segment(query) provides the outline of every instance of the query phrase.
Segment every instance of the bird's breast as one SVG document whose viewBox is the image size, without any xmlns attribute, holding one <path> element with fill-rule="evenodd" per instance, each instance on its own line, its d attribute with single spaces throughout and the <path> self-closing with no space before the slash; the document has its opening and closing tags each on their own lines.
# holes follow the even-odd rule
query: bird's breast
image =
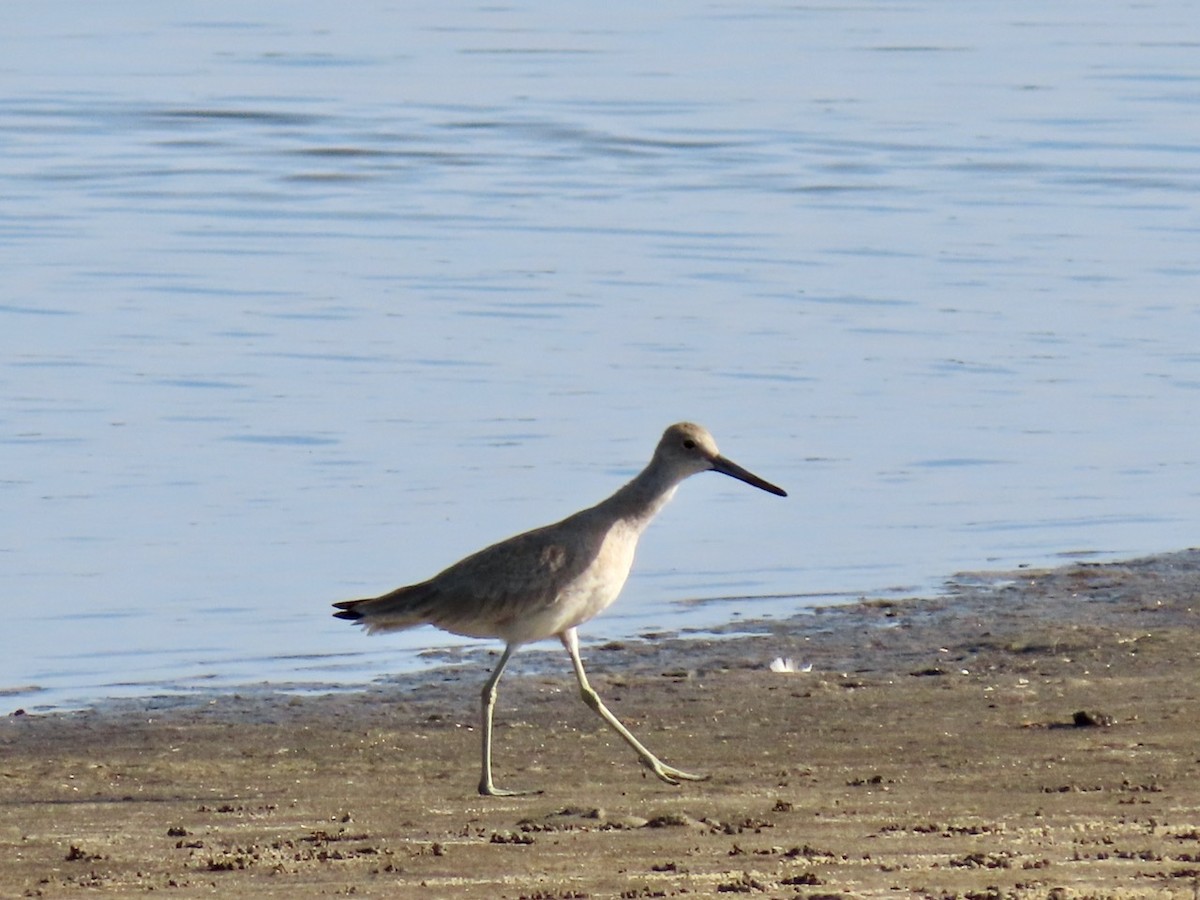
<svg viewBox="0 0 1200 900">
<path fill-rule="evenodd" d="M 537 640 L 555 635 L 589 620 L 611 605 L 618 597 L 632 567 L 640 530 L 625 523 L 619 522 L 608 529 L 590 562 L 560 589 L 552 604 L 535 615 L 524 619 L 518 625 L 523 640 Z"/>
<path fill-rule="evenodd" d="M 613 603 L 619 595 L 630 573 L 640 532 L 619 522 L 607 534 L 595 559 L 566 589 L 560 599 L 560 604 L 567 608 L 577 610 L 579 618 L 570 624 L 577 624 L 593 617 Z"/>
</svg>

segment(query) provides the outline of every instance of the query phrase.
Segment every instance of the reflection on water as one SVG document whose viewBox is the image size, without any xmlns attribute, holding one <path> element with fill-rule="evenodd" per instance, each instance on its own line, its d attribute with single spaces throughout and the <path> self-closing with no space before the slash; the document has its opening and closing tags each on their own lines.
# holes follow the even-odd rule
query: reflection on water
<svg viewBox="0 0 1200 900">
<path fill-rule="evenodd" d="M 7 266 L 0 306 L 0 488 L 7 526 L 0 544 L 14 652 L 0 654 L 0 689 L 14 708 L 254 682 L 353 682 L 418 663 L 417 650 L 456 642 L 428 631 L 370 641 L 328 616 L 328 603 L 420 579 L 481 545 L 598 500 L 641 467 L 666 423 L 690 417 L 709 425 L 730 455 L 790 490 L 791 500 L 770 504 L 706 478 L 690 481 L 648 535 L 625 598 L 585 632 L 595 638 L 718 624 L 736 615 L 777 615 L 863 591 L 929 591 L 952 572 L 1173 549 L 1194 541 L 1200 305 L 1195 304 L 1200 80 L 1186 3 L 1066 12 L 1037 4 L 777 6 L 464 7 L 410 4 L 396 10 L 300 3 L 279 10 L 252 3 L 177 14 L 144 2 L 116 16 L 85 3 L 30 8 L 6 30 L 0 121 L 0 240 Z"/>
</svg>

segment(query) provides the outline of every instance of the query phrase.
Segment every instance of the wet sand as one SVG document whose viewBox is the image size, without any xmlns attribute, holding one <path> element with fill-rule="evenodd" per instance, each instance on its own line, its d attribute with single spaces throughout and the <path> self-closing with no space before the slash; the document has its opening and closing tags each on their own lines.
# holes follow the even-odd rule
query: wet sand
<svg viewBox="0 0 1200 900">
<path fill-rule="evenodd" d="M 776 897 L 1083 898 L 1194 898 L 1200 895 L 1200 550 L 1123 563 L 964 579 L 945 598 L 837 606 L 788 620 L 737 625 L 741 637 L 644 640 L 584 647 L 594 686 L 639 737 L 673 766 L 712 774 L 710 781 L 673 787 L 646 776 L 630 750 L 579 702 L 565 654 L 521 653 L 500 685 L 495 775 L 502 786 L 543 788 L 537 797 L 478 798 L 476 703 L 492 655 L 355 693 L 298 697 L 261 691 L 188 702 L 147 701 L 68 715 L 7 715 L 0 732 L 0 896 L 308 897 L 627 898 L 747 894 Z M 812 671 L 774 672 L 769 663 L 781 656 Z"/>
</svg>

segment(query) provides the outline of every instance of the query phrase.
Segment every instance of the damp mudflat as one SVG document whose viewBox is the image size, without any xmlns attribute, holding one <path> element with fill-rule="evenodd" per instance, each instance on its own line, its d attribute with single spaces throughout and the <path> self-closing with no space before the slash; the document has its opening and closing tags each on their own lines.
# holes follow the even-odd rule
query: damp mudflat
<svg viewBox="0 0 1200 900">
<path fill-rule="evenodd" d="M 642 774 L 631 751 L 579 702 L 569 670 L 519 658 L 501 686 L 495 766 L 500 784 L 544 791 L 525 798 L 479 798 L 476 705 L 487 659 L 354 692 L 315 696 L 219 693 L 186 703 L 141 699 L 79 713 L 9 715 L 0 726 L 0 892 L 7 896 L 124 896 L 152 891 L 175 897 L 417 896 L 497 898 L 678 897 L 741 893 L 776 897 L 1067 898 L 1192 898 L 1200 881 L 1200 712 L 1200 551 L 1122 562 L 964 577 L 953 595 L 934 600 L 884 600 L 824 608 L 791 621 L 746 623 L 740 636 L 612 642 L 588 650 L 594 684 L 631 728 L 667 762 L 712 774 L 709 781 L 672 788 Z"/>
</svg>

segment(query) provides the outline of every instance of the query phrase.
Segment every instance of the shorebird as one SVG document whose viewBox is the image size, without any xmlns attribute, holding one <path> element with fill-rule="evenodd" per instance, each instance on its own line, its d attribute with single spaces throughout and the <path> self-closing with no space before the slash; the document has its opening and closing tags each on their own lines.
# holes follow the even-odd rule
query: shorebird
<svg viewBox="0 0 1200 900">
<path fill-rule="evenodd" d="M 631 570 L 638 538 L 687 477 L 705 471 L 719 472 L 781 497 L 787 493 L 721 455 L 709 431 L 693 423 L 678 423 L 666 429 L 646 469 L 608 498 L 557 523 L 513 536 L 463 559 L 428 580 L 377 597 L 335 603 L 336 617 L 362 624 L 369 633 L 396 631 L 427 623 L 457 635 L 504 640 L 505 649 L 481 693 L 482 768 L 478 791 L 486 797 L 541 793 L 500 789 L 493 781 L 491 760 L 493 715 L 498 682 L 513 653 L 525 643 L 557 636 L 570 656 L 584 702 L 633 748 L 643 764 L 665 783 L 707 779 L 667 765 L 643 745 L 605 705 L 588 681 L 579 652 L 577 628 L 615 602 Z"/>
</svg>

